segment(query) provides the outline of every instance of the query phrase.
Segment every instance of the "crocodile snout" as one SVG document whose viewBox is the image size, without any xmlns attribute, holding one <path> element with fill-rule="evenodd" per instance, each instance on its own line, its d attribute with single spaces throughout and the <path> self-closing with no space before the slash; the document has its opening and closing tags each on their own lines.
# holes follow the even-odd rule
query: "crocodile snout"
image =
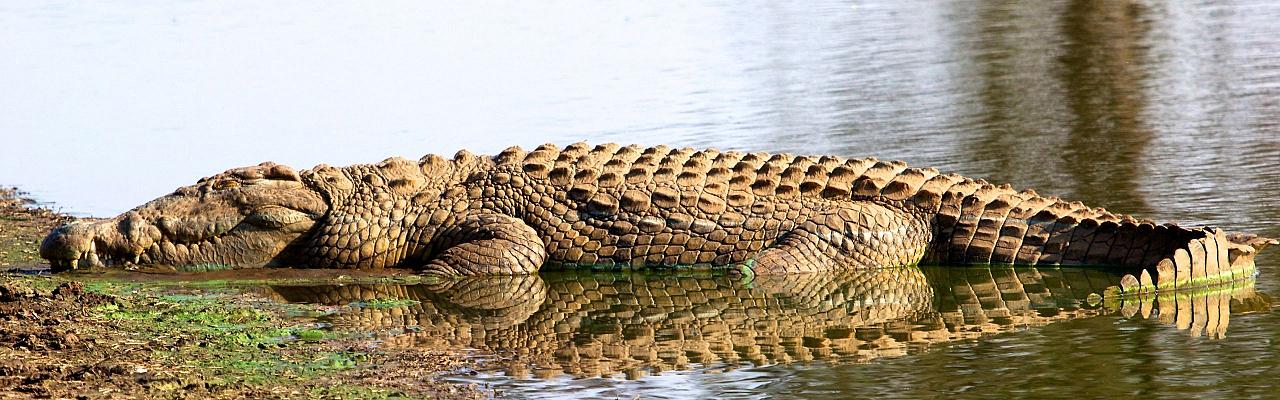
<svg viewBox="0 0 1280 400">
<path fill-rule="evenodd" d="M 93 267 L 136 264 L 145 251 L 160 235 L 159 229 L 149 223 L 136 212 L 130 212 L 114 219 L 94 221 L 74 221 L 57 226 L 42 242 L 40 248 L 41 257 L 49 260 L 53 272 L 61 272 L 86 266 Z"/>
<path fill-rule="evenodd" d="M 59 272 L 79 268 L 81 259 L 85 260 L 91 265 L 102 264 L 96 255 L 95 232 L 95 224 L 81 221 L 75 221 L 57 226 L 42 242 L 39 249 L 40 256 L 50 261 L 53 272 Z"/>
</svg>

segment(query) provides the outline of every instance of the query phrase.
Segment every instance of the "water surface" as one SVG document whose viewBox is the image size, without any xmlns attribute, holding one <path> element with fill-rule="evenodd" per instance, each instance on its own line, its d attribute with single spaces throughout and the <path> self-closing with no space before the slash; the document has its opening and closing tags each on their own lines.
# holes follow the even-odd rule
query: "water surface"
<svg viewBox="0 0 1280 400">
<path fill-rule="evenodd" d="M 387 347 L 466 348 L 483 361 L 480 374 L 456 376 L 452 380 L 487 384 L 506 397 L 700 397 L 846 394 L 851 390 L 866 391 L 868 397 L 931 397 L 964 388 L 930 383 L 921 377 L 921 387 L 877 387 L 849 381 L 843 374 L 892 367 L 898 358 L 924 357 L 932 351 L 967 353 L 990 342 L 1009 344 L 1023 350 L 991 350 L 989 354 L 973 354 L 936 372 L 1015 371 L 1037 364 L 1112 374 L 1084 389 L 1106 397 L 1139 394 L 1145 389 L 1133 383 L 1177 372 L 1137 371 L 1114 375 L 1123 363 L 1102 367 L 1083 359 L 1068 365 L 1077 346 L 1040 342 L 1027 333 L 1048 325 L 1079 321 L 1075 329 L 1094 329 L 1089 339 L 1116 345 L 1112 351 L 1137 356 L 1160 343 L 1125 345 L 1137 329 L 1159 336 L 1177 336 L 1169 345 L 1187 349 L 1198 345 L 1185 339 L 1223 339 L 1237 316 L 1270 311 L 1271 297 L 1256 292 L 1252 278 L 1192 292 L 1140 297 L 1118 297 L 1112 292 L 1123 274 L 1118 271 L 1072 268 L 947 267 L 897 268 L 748 278 L 712 274 L 632 273 L 548 273 L 538 276 L 482 277 L 418 285 L 373 285 L 273 286 L 267 294 L 279 300 L 327 305 L 374 304 L 320 317 L 320 323 L 345 331 L 368 332 Z M 1070 388 L 1008 387 L 980 391 L 985 396 L 1015 395 L 1025 390 L 1074 390 Z M 1047 353 L 1047 359 L 1023 359 L 1029 349 Z M 1214 372 L 1234 375 L 1234 367 Z M 1054 379 L 1056 375 L 1036 376 L 1032 379 Z M 1121 330 L 1104 328 L 1123 323 Z"/>
<path fill-rule="evenodd" d="M 1280 3 L 1255 0 L 1226 2 L 1068 1 L 1033 2 L 752 1 L 607 5 L 590 2 L 425 4 L 420 3 L 204 2 L 129 4 L 71 2 L 0 2 L 0 183 L 20 186 L 72 213 L 110 216 L 224 168 L 273 160 L 305 168 L 321 162 L 338 165 L 468 149 L 492 153 L 508 146 L 591 140 L 878 157 L 954 171 L 1162 221 L 1216 225 L 1280 238 L 1280 23 Z M 1269 397 L 1278 368 L 1280 315 L 1257 313 L 1232 317 L 1227 337 L 1211 339 L 1147 320 L 1108 317 L 1080 318 L 858 364 L 805 359 L 716 373 L 676 368 L 635 380 L 607 378 L 541 380 L 532 372 L 497 383 L 515 394 L 532 387 L 549 394 L 684 396 L 791 394 L 808 397 L 1052 396 Z M 1259 259 L 1259 292 L 1276 293 L 1280 258 L 1272 250 Z"/>
</svg>

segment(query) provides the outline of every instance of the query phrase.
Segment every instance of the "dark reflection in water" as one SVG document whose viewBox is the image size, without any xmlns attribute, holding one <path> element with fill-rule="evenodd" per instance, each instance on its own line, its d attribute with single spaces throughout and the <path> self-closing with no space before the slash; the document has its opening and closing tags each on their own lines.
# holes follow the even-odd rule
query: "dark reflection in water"
<svg viewBox="0 0 1280 400">
<path fill-rule="evenodd" d="M 1060 24 L 1066 43 L 1060 61 L 1063 67 L 1062 80 L 1069 109 L 1075 117 L 1070 123 L 1070 134 L 1063 155 L 1063 164 L 1071 175 L 1075 187 L 1071 197 L 1091 199 L 1100 205 L 1127 213 L 1147 212 L 1147 208 L 1137 189 L 1143 158 L 1152 135 L 1141 119 L 1144 102 L 1142 89 L 1145 79 L 1143 66 L 1147 63 L 1143 41 L 1149 30 L 1144 19 L 1145 6 L 1127 1 L 1106 1 L 1074 0 L 1068 4 Z"/>
<path fill-rule="evenodd" d="M 975 165 L 986 165 L 982 174 L 997 182 L 1014 182 L 1073 199 L 1089 199 L 1090 203 L 1124 213 L 1148 214 L 1150 209 L 1138 189 L 1144 176 L 1143 162 L 1153 135 L 1143 120 L 1148 57 L 1145 41 L 1150 32 L 1146 6 L 1124 1 L 1107 2 L 1071 1 L 1051 8 L 1036 4 L 985 2 L 979 5 L 976 17 L 982 39 L 975 42 L 983 130 L 976 143 L 965 147 Z"/>
<path fill-rule="evenodd" d="M 1068 128 L 1075 119 L 1063 100 L 1066 81 L 1060 78 L 1062 67 L 1062 49 L 1057 37 L 1057 19 L 1062 12 L 1059 8 L 1019 2 L 983 2 L 977 4 L 972 24 L 961 24 L 967 28 L 966 37 L 975 37 L 962 54 L 973 61 L 965 64 L 962 90 L 974 92 L 977 99 L 964 111 L 977 119 L 975 132 L 958 132 L 959 137 L 974 136 L 973 142 L 962 141 L 955 146 L 962 149 L 969 173 L 989 174 L 987 179 L 996 182 L 1007 182 L 1043 191 L 1069 189 L 1072 176 L 1066 173 L 1061 156 L 1071 134 Z"/>
<path fill-rule="evenodd" d="M 274 293 L 286 301 L 342 305 L 371 300 L 416 300 L 415 304 L 385 308 L 367 307 L 325 317 L 335 326 L 376 332 L 390 346 L 444 345 L 479 349 L 496 356 L 492 365 L 502 373 L 485 379 L 516 392 L 524 391 L 521 382 L 531 377 L 550 379 L 565 375 L 578 378 L 615 377 L 638 379 L 668 371 L 726 371 L 738 368 L 802 362 L 855 363 L 927 350 L 934 345 L 1069 320 L 1111 314 L 1154 319 L 1195 336 L 1223 337 L 1232 313 L 1269 310 L 1270 299 L 1253 291 L 1252 279 L 1196 293 L 1125 299 L 1099 296 L 1118 283 L 1121 274 L 1088 269 L 915 267 L 823 274 L 758 277 L 749 283 L 729 278 L 643 274 L 549 274 L 542 276 L 472 278 L 435 285 L 272 286 Z M 1016 359 L 1015 353 L 991 356 Z"/>
</svg>

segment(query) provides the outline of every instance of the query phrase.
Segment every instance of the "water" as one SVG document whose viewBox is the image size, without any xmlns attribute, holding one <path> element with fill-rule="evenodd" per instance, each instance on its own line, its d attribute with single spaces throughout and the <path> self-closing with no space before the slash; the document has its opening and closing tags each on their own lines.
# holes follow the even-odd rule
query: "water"
<svg viewBox="0 0 1280 400">
<path fill-rule="evenodd" d="M 341 329 L 369 332 L 386 347 L 469 348 L 486 362 L 477 376 L 461 375 L 451 380 L 488 384 L 507 397 L 746 397 L 848 395 L 865 391 L 865 397 L 928 397 L 972 391 L 985 397 L 1030 394 L 1039 397 L 1073 391 L 1092 397 L 1144 394 L 1151 380 L 1165 381 L 1164 386 L 1221 384 L 1256 370 L 1230 365 L 1182 369 L 1175 357 L 1152 357 L 1152 349 L 1181 355 L 1196 347 L 1221 347 L 1229 330 L 1234 333 L 1241 317 L 1272 309 L 1270 297 L 1257 292 L 1251 279 L 1203 291 L 1144 298 L 1117 298 L 1102 294 L 1120 281 L 1121 272 L 1065 268 L 991 268 L 951 266 L 760 277 L 750 280 L 714 274 L 629 273 L 547 273 L 539 276 L 483 277 L 431 285 L 274 286 L 268 294 L 282 301 L 343 305 L 382 299 L 388 307 L 367 307 L 321 317 L 320 323 Z M 1041 329 L 1108 345 L 1107 352 L 1079 353 L 1090 345 L 1055 343 L 1059 337 L 1039 335 Z M 1060 370 L 1077 370 L 1090 376 L 1091 386 L 1074 388 Z M 1236 385 L 1232 394 L 1268 394 L 1269 386 Z M 1040 386 L 1000 386 L 1011 375 L 1040 382 Z M 891 383 L 896 376 L 910 385 L 868 385 L 867 381 Z"/>
<path fill-rule="evenodd" d="M 0 3 L 0 183 L 20 186 L 79 215 L 110 216 L 224 168 L 273 160 L 299 166 L 374 162 L 393 155 L 451 154 L 459 148 L 492 153 L 508 146 L 581 140 L 635 142 L 899 159 L 1023 187 L 1161 221 L 1216 225 L 1280 238 L 1280 74 L 1280 3 L 1246 0 L 1230 2 L 892 2 L 888 1 L 601 4 L 582 2 L 477 4 L 218 2 L 131 4 L 58 2 Z M 1280 362 L 1275 344 L 1280 316 L 1262 313 L 1234 316 L 1226 339 L 1195 338 L 1161 324 L 1106 317 L 1077 319 L 860 364 L 801 362 L 711 374 L 695 367 L 631 380 L 502 381 L 507 389 L 560 387 L 608 396 L 756 395 L 922 397 L 961 394 L 982 398 L 1010 394 L 1063 397 L 1127 395 L 1266 397 Z M 1273 249 L 1259 259 L 1259 292 L 1276 293 L 1280 260 Z"/>
</svg>

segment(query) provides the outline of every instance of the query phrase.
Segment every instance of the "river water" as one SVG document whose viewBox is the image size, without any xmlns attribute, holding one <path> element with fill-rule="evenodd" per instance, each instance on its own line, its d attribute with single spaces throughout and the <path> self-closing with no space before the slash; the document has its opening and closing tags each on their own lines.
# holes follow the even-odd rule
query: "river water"
<svg viewBox="0 0 1280 400">
<path fill-rule="evenodd" d="M 598 3 L 590 2 L 459 3 L 169 2 L 138 4 L 99 2 L 4 2 L 0 10 L 0 184 L 17 185 L 73 214 L 109 216 L 228 167 L 272 160 L 306 168 L 319 162 L 337 165 L 468 149 L 481 153 L 545 142 L 612 141 L 901 159 L 1163 221 L 1216 225 L 1280 238 L 1280 23 L 1280 2 L 1246 0 L 1227 2 L 1021 2 L 767 1 Z M 1277 347 L 1280 315 L 1258 312 L 1234 314 L 1225 338 L 1208 339 L 1162 323 L 1112 314 L 1069 320 L 855 364 L 804 360 L 717 372 L 697 365 L 645 376 L 580 379 L 483 376 L 512 396 L 707 397 L 750 395 L 817 397 L 1052 396 L 1273 397 L 1272 383 L 1280 368 Z M 1276 294 L 1280 260 L 1273 249 L 1259 260 L 1258 291 Z"/>
</svg>

